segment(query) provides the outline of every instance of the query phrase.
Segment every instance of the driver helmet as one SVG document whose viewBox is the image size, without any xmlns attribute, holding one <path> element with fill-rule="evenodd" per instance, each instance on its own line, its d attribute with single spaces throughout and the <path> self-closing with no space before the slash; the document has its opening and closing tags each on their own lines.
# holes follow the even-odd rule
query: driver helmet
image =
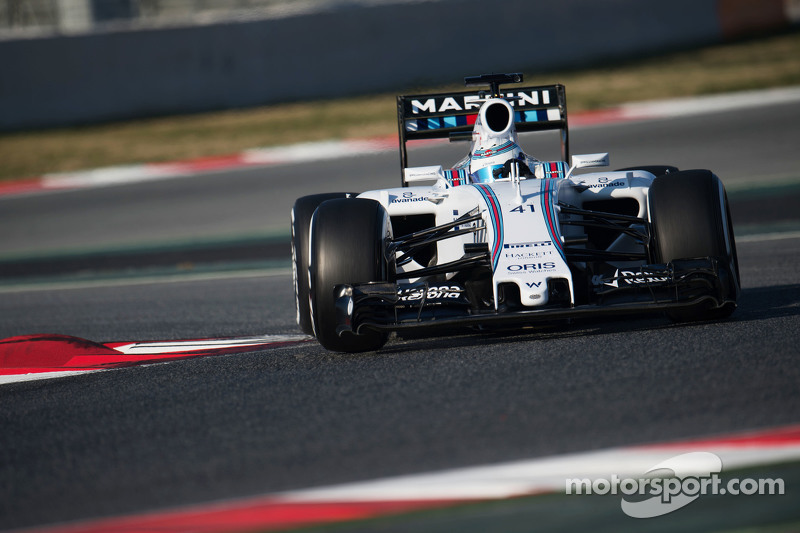
<svg viewBox="0 0 800 533">
<path fill-rule="evenodd" d="M 504 98 L 491 98 L 483 104 L 478 114 L 473 131 L 473 142 L 469 157 L 469 173 L 473 183 L 489 183 L 494 181 L 501 175 L 502 169 L 509 160 L 514 160 L 525 162 L 530 159 L 523 152 L 519 145 L 514 120 L 515 113 L 512 107 Z"/>
<path fill-rule="evenodd" d="M 504 168 L 505 163 L 510 160 L 515 159 L 519 161 L 524 161 L 525 156 L 518 144 L 512 140 L 506 140 L 473 150 L 470 157 L 470 173 L 473 183 L 486 183 L 493 182 L 499 176 L 494 173 Z"/>
</svg>

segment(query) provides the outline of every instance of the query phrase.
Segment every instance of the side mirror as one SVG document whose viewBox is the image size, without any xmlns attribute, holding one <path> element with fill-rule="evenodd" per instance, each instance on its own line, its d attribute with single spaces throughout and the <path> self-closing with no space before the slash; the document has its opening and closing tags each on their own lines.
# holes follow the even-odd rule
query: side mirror
<svg viewBox="0 0 800 533">
<path fill-rule="evenodd" d="M 404 179 L 406 184 L 425 181 L 444 179 L 444 175 L 442 165 L 437 166 L 415 167 L 404 168 Z"/>
<path fill-rule="evenodd" d="M 572 165 L 564 178 L 569 178 L 573 172 L 575 170 L 579 168 L 598 167 L 602 167 L 609 166 L 610 162 L 608 153 L 598 153 L 594 154 L 585 154 L 572 156 Z"/>
</svg>

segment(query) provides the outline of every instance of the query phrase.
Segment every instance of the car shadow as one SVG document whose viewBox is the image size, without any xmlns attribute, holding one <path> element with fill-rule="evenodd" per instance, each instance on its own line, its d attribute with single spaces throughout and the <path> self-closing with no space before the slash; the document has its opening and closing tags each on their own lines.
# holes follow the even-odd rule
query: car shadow
<svg viewBox="0 0 800 533">
<path fill-rule="evenodd" d="M 386 345 L 379 353 L 384 354 L 402 353 L 421 350 L 435 350 L 473 346 L 477 344 L 510 344 L 534 340 L 538 338 L 563 339 L 581 336 L 602 336 L 612 334 L 660 329 L 695 327 L 714 323 L 759 321 L 800 315 L 800 284 L 783 285 L 743 289 L 739 299 L 739 306 L 732 316 L 727 319 L 686 323 L 675 323 L 660 314 L 641 317 L 616 317 L 584 319 L 532 327 L 485 331 L 478 331 L 466 329 L 432 330 L 398 335 L 396 340 Z"/>
<path fill-rule="evenodd" d="M 731 319 L 739 321 L 752 321 L 800 315 L 800 284 L 784 285 L 744 289 L 741 294 L 738 307 Z"/>
</svg>

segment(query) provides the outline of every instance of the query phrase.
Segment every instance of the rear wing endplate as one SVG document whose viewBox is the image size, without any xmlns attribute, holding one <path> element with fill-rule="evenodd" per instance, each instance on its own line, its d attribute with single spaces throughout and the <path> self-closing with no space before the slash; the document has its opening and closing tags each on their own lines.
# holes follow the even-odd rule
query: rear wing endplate
<svg viewBox="0 0 800 533">
<path fill-rule="evenodd" d="M 561 84 L 542 86 L 517 87 L 500 89 L 494 83 L 491 90 L 480 90 L 434 94 L 402 95 L 397 97 L 398 123 L 400 145 L 401 175 L 408 166 L 407 142 L 412 140 L 446 138 L 453 140 L 471 139 L 471 133 L 482 103 L 491 96 L 506 98 L 515 110 L 515 125 L 518 132 L 561 130 L 562 161 L 569 161 L 569 146 L 567 112 L 565 89 Z M 403 187 L 408 184 L 403 176 Z M 479 78 L 467 78 L 468 82 Z"/>
</svg>

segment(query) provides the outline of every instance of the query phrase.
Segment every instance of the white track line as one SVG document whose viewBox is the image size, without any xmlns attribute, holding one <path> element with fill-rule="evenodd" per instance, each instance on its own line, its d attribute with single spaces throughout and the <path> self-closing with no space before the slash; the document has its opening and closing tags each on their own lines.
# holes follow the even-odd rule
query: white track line
<svg viewBox="0 0 800 533">
<path fill-rule="evenodd" d="M 93 370 L 67 371 L 48 372 L 24 374 L 0 375 L 0 385 L 22 382 L 26 382 L 50 379 L 54 379 L 99 372 L 109 371 L 105 369 L 95 369 Z"/>
<path fill-rule="evenodd" d="M 197 282 L 236 279 L 245 279 L 291 275 L 291 268 L 267 268 L 251 270 L 168 274 L 157 276 L 146 276 L 126 278 L 74 280 L 64 281 L 47 281 L 22 283 L 14 285 L 0 286 L 0 294 L 39 291 L 70 290 L 81 289 L 132 286 L 155 284 L 166 284 L 190 282 Z"/>
<path fill-rule="evenodd" d="M 609 479 L 613 474 L 621 478 L 641 478 L 649 469 L 665 460 L 684 453 L 704 451 L 718 455 L 722 461 L 723 472 L 738 469 L 800 459 L 800 441 L 775 444 L 733 445 L 722 440 L 718 443 L 712 443 L 643 447 L 618 448 L 450 470 L 438 472 L 404 476 L 280 493 L 275 495 L 283 501 L 302 502 L 361 502 L 417 500 L 470 500 L 501 499 L 547 492 L 564 492 L 567 479 Z"/>
<path fill-rule="evenodd" d="M 624 104 L 620 108 L 623 119 L 673 118 L 754 108 L 791 103 L 800 102 L 800 86 L 723 94 Z"/>
<path fill-rule="evenodd" d="M 735 238 L 736 243 L 743 243 L 760 242 L 787 239 L 795 239 L 800 238 L 800 231 L 789 231 L 785 232 L 775 232 L 760 234 L 747 235 Z"/>
<path fill-rule="evenodd" d="M 291 342 L 298 342 L 311 339 L 308 335 L 288 334 L 286 335 L 269 335 L 224 339 L 206 339 L 184 340 L 150 342 L 114 343 L 105 343 L 109 347 L 120 352 L 120 355 L 150 355 L 173 354 L 232 348 L 247 348 L 257 346 L 263 346 L 266 350 L 276 344 Z M 115 369 L 95 369 L 45 372 L 37 372 L 25 374 L 16 374 L 0 375 L 0 385 L 14 383 L 67 377 L 103 371 L 107 371 Z M 163 364 L 175 361 L 158 361 L 135 366 L 149 366 L 155 364 Z M 200 355 L 196 357 L 205 357 L 205 355 Z"/>
<path fill-rule="evenodd" d="M 305 335 L 266 335 L 261 336 L 231 339 L 202 339 L 185 341 L 137 342 L 116 346 L 112 348 L 125 354 L 159 354 L 189 352 L 228 348 L 249 347 L 261 345 L 269 345 L 275 343 L 292 342 L 311 339 Z"/>
</svg>

